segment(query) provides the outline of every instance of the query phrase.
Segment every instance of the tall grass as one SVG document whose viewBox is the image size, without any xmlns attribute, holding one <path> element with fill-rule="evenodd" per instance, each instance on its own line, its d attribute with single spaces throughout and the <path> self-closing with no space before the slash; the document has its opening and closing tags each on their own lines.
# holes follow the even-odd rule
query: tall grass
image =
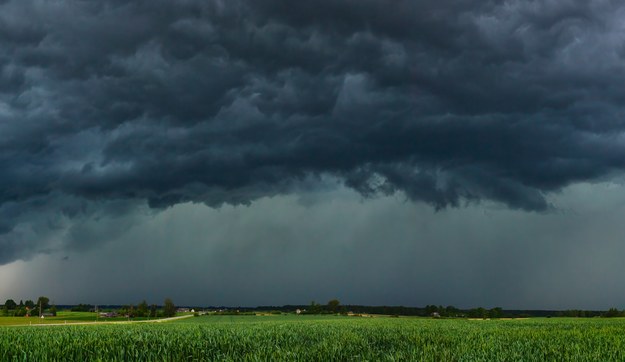
<svg viewBox="0 0 625 362">
<path fill-rule="evenodd" d="M 0 361 L 202 361 L 206 360 L 233 361 L 288 360 L 313 361 L 330 360 L 445 361 L 625 361 L 625 319 L 605 320 L 546 319 L 501 321 L 437 320 L 409 318 L 295 318 L 231 317 L 227 319 L 211 317 L 197 317 L 178 323 L 152 324 L 43 327 L 0 327 Z"/>
</svg>

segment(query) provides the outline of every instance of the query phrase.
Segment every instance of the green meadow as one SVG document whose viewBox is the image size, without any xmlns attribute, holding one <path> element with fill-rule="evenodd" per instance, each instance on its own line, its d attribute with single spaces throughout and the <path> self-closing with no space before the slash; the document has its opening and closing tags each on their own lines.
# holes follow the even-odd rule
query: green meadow
<svg viewBox="0 0 625 362">
<path fill-rule="evenodd" d="M 162 323 L 0 327 L 0 360 L 31 361 L 262 361 L 270 360 L 323 361 L 329 360 L 356 361 L 625 361 L 625 320 L 620 318 L 608 319 L 544 318 L 501 320 L 487 320 L 326 316 L 288 316 L 203 316 Z"/>
<path fill-rule="evenodd" d="M 58 315 L 54 317 L 50 317 L 40 318 L 36 316 L 26 317 L 0 317 L 0 326 L 16 326 L 29 325 L 52 324 L 68 324 L 77 323 L 96 322 L 100 323 L 118 321 L 128 321 L 128 318 L 123 317 L 107 318 L 100 318 L 95 313 L 85 312 L 77 312 L 63 311 L 58 313 Z M 146 320 L 149 318 L 135 318 L 132 320 Z"/>
</svg>

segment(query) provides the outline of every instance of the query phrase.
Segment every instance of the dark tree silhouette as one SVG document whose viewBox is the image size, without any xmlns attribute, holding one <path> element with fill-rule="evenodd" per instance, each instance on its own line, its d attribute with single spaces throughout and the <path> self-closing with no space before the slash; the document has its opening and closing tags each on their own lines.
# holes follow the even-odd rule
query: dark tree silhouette
<svg viewBox="0 0 625 362">
<path fill-rule="evenodd" d="M 164 308 L 163 313 L 165 317 L 171 317 L 175 316 L 176 312 L 176 308 L 173 302 L 170 298 L 166 298 L 164 302 Z"/>
<path fill-rule="evenodd" d="M 330 312 L 334 313 L 338 312 L 340 304 L 340 301 L 336 299 L 331 299 L 327 304 L 327 308 Z"/>
</svg>

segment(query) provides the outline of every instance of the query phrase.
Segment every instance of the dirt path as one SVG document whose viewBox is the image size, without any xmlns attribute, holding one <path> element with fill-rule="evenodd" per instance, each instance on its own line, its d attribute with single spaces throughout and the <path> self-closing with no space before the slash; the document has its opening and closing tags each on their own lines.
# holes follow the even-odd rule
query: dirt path
<svg viewBox="0 0 625 362">
<path fill-rule="evenodd" d="M 31 324 L 11 325 L 14 326 L 31 326 L 35 327 L 56 326 L 63 326 L 86 325 L 101 325 L 108 324 L 106 325 L 115 324 L 125 324 L 148 323 L 159 323 L 166 322 L 174 320 L 183 319 L 193 317 L 193 315 L 186 315 L 180 316 L 167 318 L 150 320 L 130 321 L 117 321 L 79 322 L 54 323 L 40 324 Z"/>
</svg>

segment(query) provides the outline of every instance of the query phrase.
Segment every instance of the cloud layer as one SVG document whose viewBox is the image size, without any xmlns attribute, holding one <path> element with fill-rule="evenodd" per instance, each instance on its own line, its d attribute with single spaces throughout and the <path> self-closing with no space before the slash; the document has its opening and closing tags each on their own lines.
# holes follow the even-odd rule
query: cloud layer
<svg viewBox="0 0 625 362">
<path fill-rule="evenodd" d="M 486 199 L 514 209 L 542 211 L 552 208 L 546 196 L 574 183 L 607 179 L 625 169 L 624 106 L 625 7 L 614 1 L 458 1 L 451 5 L 428 1 L 347 0 L 323 0 L 306 3 L 281 0 L 245 1 L 101 1 L 97 2 L 5 0 L 0 6 L 0 264 L 55 249 L 84 248 L 96 242 L 100 233 L 85 227 L 95 220 L 114 220 L 119 229 L 131 228 L 133 216 L 185 202 L 200 202 L 211 206 L 247 204 L 259 198 L 327 186 L 326 179 L 336 180 L 366 196 L 403 192 L 410 200 L 427 202 L 438 209 Z"/>
<path fill-rule="evenodd" d="M 120 235 L 108 235 L 110 241 L 95 249 L 75 251 L 39 256 L 27 261 L 0 266 L 0 299 L 34 299 L 44 294 L 57 304 L 83 303 L 100 304 L 160 303 L 168 296 L 178 305 L 213 305 L 242 306 L 323 303 L 336 297 L 344 304 L 395 305 L 423 306 L 429 304 L 453 305 L 464 308 L 485 307 L 548 309 L 584 309 L 605 310 L 625 304 L 619 276 L 625 273 L 622 216 L 625 212 L 625 186 L 603 183 L 573 185 L 549 200 L 567 211 L 545 214 L 506 209 L 488 202 L 432 212 L 432 208 L 422 203 L 406 202 L 398 195 L 364 199 L 357 193 L 344 187 L 304 194 L 261 198 L 248 207 L 226 205 L 218 209 L 199 204 L 179 204 L 153 216 L 141 217 L 134 227 Z M 114 223 L 101 227 L 105 234 Z"/>
</svg>

